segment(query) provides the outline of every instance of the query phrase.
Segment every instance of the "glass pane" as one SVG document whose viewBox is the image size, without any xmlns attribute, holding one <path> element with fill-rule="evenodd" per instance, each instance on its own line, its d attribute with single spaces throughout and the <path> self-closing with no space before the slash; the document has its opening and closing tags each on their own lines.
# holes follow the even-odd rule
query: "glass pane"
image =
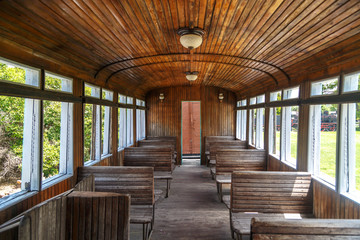
<svg viewBox="0 0 360 240">
<path fill-rule="evenodd" d="M 356 73 L 353 73 L 345 76 L 344 83 L 344 89 L 343 91 L 345 92 L 360 91 L 360 72 Z"/>
<path fill-rule="evenodd" d="M 334 79 L 330 79 L 318 82 L 315 82 L 311 84 L 311 96 L 323 95 L 327 95 L 336 94 L 338 91 L 338 78 L 332 78 Z"/>
<path fill-rule="evenodd" d="M 133 104 L 133 98 L 131 97 L 127 97 L 127 104 Z"/>
<path fill-rule="evenodd" d="M 72 79 L 67 78 L 63 77 L 53 74 L 46 72 L 45 75 L 45 89 L 57 91 L 60 91 L 72 93 Z"/>
<path fill-rule="evenodd" d="M 84 162 L 91 160 L 92 133 L 93 123 L 93 105 L 91 104 L 85 104 L 84 107 Z"/>
<path fill-rule="evenodd" d="M 250 98 L 250 105 L 252 105 L 256 104 L 256 97 L 252 97 L 254 98 Z"/>
<path fill-rule="evenodd" d="M 118 110 L 118 114 L 119 124 L 118 122 L 119 128 L 119 148 L 123 148 L 126 147 L 126 109 L 124 108 L 119 108 Z"/>
<path fill-rule="evenodd" d="M 1 161 L 0 190 L 0 198 L 3 198 L 11 194 L 21 191 L 22 158 L 23 152 L 23 143 L 24 121 L 24 111 L 25 99 L 21 98 L 2 96 L 0 96 L 0 143 L 1 151 L 0 153 Z"/>
<path fill-rule="evenodd" d="M 281 156 L 280 156 L 282 160 L 290 163 L 296 166 L 297 152 L 297 148 L 298 126 L 298 122 L 299 106 L 291 106 L 289 107 L 283 107 L 282 111 L 281 130 Z"/>
<path fill-rule="evenodd" d="M 59 173 L 60 163 L 60 145 L 61 123 L 61 102 L 47 101 L 43 101 L 44 114 L 43 119 L 43 180 L 56 175 Z"/>
<path fill-rule="evenodd" d="M 40 70 L 32 68 L 0 58 L 0 80 L 11 81 L 9 82 L 17 83 L 39 87 Z"/>
<path fill-rule="evenodd" d="M 269 149 L 270 153 L 278 157 L 280 157 L 280 131 L 281 127 L 280 123 L 281 111 L 281 107 L 277 107 L 279 108 L 270 108 L 269 131 L 269 144 L 270 142 Z"/>
<path fill-rule="evenodd" d="M 119 94 L 118 97 L 119 103 L 127 104 L 126 103 L 126 96 L 124 95 Z"/>
<path fill-rule="evenodd" d="M 281 91 L 276 91 L 278 92 L 274 92 L 270 93 L 270 99 L 271 103 L 273 101 L 281 101 Z"/>
<path fill-rule="evenodd" d="M 237 101 L 237 107 L 240 107 L 241 105 L 241 101 Z"/>
<path fill-rule="evenodd" d="M 103 89 L 102 90 L 102 99 L 104 100 L 113 101 L 113 92 L 109 90 Z"/>
<path fill-rule="evenodd" d="M 294 87 L 296 88 L 286 89 L 283 91 L 284 95 L 283 93 L 283 98 L 284 100 L 298 98 L 299 96 L 299 87 Z"/>
<path fill-rule="evenodd" d="M 336 147 L 337 137 L 336 139 L 337 133 L 337 110 L 338 106 L 335 104 L 330 104 L 326 105 L 321 105 L 321 125 L 320 132 L 321 130 L 320 139 L 320 174 L 323 178 L 331 183 L 335 184 L 336 162 Z"/>
<path fill-rule="evenodd" d="M 246 106 L 247 104 L 247 100 L 246 99 L 241 101 L 241 106 Z"/>
<path fill-rule="evenodd" d="M 256 99 L 257 103 L 257 104 L 262 103 L 266 102 L 265 101 L 265 94 L 261 95 L 256 97 L 257 101 Z"/>
<path fill-rule="evenodd" d="M 98 98 L 99 100 L 100 96 L 100 87 L 95 86 L 90 84 L 85 83 L 85 96 L 89 96 L 91 97 Z"/>
</svg>

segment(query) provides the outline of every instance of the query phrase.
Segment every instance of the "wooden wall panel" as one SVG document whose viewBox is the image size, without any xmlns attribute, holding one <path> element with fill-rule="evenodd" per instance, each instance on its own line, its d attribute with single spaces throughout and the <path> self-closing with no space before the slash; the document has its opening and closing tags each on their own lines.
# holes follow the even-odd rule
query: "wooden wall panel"
<svg viewBox="0 0 360 240">
<path fill-rule="evenodd" d="M 205 164 L 204 147 L 204 136 L 220 135 L 235 135 L 235 111 L 236 101 L 235 94 L 226 90 L 214 87 L 197 86 L 186 86 L 157 89 L 147 94 L 146 101 L 148 107 L 146 128 L 147 136 L 177 136 L 177 150 L 180 157 L 181 151 L 181 101 L 201 101 L 201 142 L 202 164 Z M 218 96 L 221 91 L 224 95 L 224 99 L 222 103 L 219 102 Z M 162 103 L 159 99 L 159 93 L 164 93 L 165 98 Z M 178 157 L 178 165 L 182 159 Z"/>
<path fill-rule="evenodd" d="M 360 204 L 355 202 L 348 198 L 337 193 L 332 189 L 323 184 L 316 180 L 313 181 L 314 191 L 314 215 L 318 218 L 330 218 L 353 219 L 360 219 Z"/>
</svg>

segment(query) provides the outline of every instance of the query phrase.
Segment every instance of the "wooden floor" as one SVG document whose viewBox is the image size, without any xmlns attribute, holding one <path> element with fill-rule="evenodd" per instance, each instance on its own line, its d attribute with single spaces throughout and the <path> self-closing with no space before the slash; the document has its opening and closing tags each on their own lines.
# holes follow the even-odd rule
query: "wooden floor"
<svg viewBox="0 0 360 240">
<path fill-rule="evenodd" d="M 216 192 L 216 184 L 211 178 L 208 168 L 201 166 L 182 166 L 175 169 L 173 176 L 174 178 L 171 184 L 171 190 L 169 198 L 162 198 L 158 201 L 156 206 L 155 225 L 154 231 L 151 240 L 178 239 L 231 239 L 229 223 L 229 213 L 225 205 L 219 202 Z"/>
</svg>

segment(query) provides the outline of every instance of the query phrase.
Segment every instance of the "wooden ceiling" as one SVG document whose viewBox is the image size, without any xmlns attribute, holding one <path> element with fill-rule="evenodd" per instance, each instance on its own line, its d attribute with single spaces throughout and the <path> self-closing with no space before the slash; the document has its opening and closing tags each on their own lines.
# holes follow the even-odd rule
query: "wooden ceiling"
<svg viewBox="0 0 360 240">
<path fill-rule="evenodd" d="M 336 57 L 339 52 L 343 55 L 355 50 L 359 55 L 360 27 L 360 4 L 358 0 L 204 0 L 51 0 L 19 0 L 15 1 L 0 1 L 0 42 L 10 41 L 32 50 L 34 55 L 77 68 L 92 77 L 94 82 L 102 82 L 117 90 L 125 90 L 137 96 L 143 96 L 149 91 L 155 88 L 194 84 L 221 87 L 237 93 L 244 94 L 288 85 L 302 71 L 317 65 L 329 64 L 329 57 Z M 202 45 L 191 52 L 180 44 L 177 30 L 182 27 L 200 28 L 206 31 Z M 185 79 L 185 71 L 200 71 L 198 79 L 192 84 Z"/>
</svg>

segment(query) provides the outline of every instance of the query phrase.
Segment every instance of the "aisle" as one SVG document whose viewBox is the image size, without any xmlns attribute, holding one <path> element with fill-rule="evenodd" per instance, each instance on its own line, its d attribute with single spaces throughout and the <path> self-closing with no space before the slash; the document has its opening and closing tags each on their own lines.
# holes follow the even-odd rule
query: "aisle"
<svg viewBox="0 0 360 240">
<path fill-rule="evenodd" d="M 200 166 L 182 166 L 176 168 L 173 174 L 174 179 L 171 184 L 171 192 L 169 198 L 160 200 L 157 204 L 155 215 L 155 228 L 152 236 L 152 240 L 179 239 L 231 239 L 230 233 L 229 216 L 228 210 L 225 205 L 219 202 L 216 192 L 216 184 L 211 178 L 208 168 Z"/>
</svg>

